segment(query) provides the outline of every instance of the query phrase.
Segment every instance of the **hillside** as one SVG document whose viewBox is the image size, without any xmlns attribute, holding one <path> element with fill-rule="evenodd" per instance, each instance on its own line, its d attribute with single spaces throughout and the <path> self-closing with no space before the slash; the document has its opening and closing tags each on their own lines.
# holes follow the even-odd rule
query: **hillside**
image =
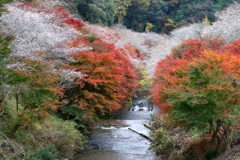
<svg viewBox="0 0 240 160">
<path fill-rule="evenodd" d="M 101 0 L 97 1 L 91 0 L 66 0 L 67 6 L 71 12 L 81 17 L 83 20 L 107 26 L 111 26 L 115 24 L 119 24 L 123 23 L 128 28 L 138 32 L 151 31 L 158 33 L 162 33 L 169 34 L 173 30 L 190 24 L 202 22 L 207 17 L 212 23 L 217 19 L 215 13 L 224 9 L 234 2 L 233 0 L 216 0 L 212 1 L 206 0 L 160 0 L 162 1 L 154 0 Z"/>
</svg>

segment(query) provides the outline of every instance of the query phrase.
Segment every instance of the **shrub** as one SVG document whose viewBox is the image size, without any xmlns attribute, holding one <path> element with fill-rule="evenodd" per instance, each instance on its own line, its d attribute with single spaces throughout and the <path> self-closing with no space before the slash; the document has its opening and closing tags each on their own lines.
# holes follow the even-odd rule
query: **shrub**
<svg viewBox="0 0 240 160">
<path fill-rule="evenodd" d="M 162 129 L 157 129 L 159 130 L 156 130 L 153 134 L 154 139 L 153 140 L 154 143 L 152 144 L 151 148 L 156 151 L 168 149 L 168 148 L 173 146 L 172 140 L 171 140 L 169 136 L 168 136 L 166 131 Z"/>
<path fill-rule="evenodd" d="M 208 160 L 210 160 L 216 156 L 218 151 L 216 150 L 218 149 L 214 149 L 214 150 L 209 151 L 206 153 L 205 153 L 204 157 Z"/>
<path fill-rule="evenodd" d="M 62 157 L 72 158 L 76 152 L 76 149 L 82 148 L 86 142 L 85 138 L 79 131 L 75 129 L 76 125 L 77 124 L 73 121 L 63 121 L 63 120 L 59 118 L 51 117 L 48 122 L 47 122 L 43 125 L 37 127 L 38 130 L 42 136 L 40 137 L 42 138 L 50 144 L 54 145 L 56 148 L 60 153 Z"/>
<path fill-rule="evenodd" d="M 55 154 L 54 148 L 58 151 L 60 156 L 63 158 L 72 158 L 76 152 L 77 149 L 79 149 L 83 148 L 86 142 L 86 140 L 84 136 L 76 128 L 76 123 L 73 121 L 65 121 L 59 118 L 57 118 L 53 116 L 47 118 L 42 124 L 37 124 L 23 128 L 19 129 L 19 130 L 16 135 L 15 139 L 18 144 L 23 147 L 26 152 L 33 158 L 33 155 L 52 156 L 56 156 L 59 154 Z M 41 148 L 40 150 L 38 149 Z"/>
<path fill-rule="evenodd" d="M 31 155 L 30 155 L 29 159 L 32 160 L 56 160 L 61 157 L 60 156 L 60 155 L 58 150 L 53 146 L 46 146 L 42 148 L 37 152 Z"/>
<path fill-rule="evenodd" d="M 94 41 L 98 39 L 95 35 L 92 35 L 88 37 L 88 41 L 91 43 L 95 42 Z"/>
</svg>

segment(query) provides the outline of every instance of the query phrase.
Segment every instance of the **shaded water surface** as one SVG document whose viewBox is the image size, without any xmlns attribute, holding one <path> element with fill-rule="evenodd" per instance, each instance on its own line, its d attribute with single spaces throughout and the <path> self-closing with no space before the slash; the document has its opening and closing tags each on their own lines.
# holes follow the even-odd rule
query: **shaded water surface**
<svg viewBox="0 0 240 160">
<path fill-rule="evenodd" d="M 149 136 L 150 132 L 143 124 L 145 123 L 149 123 L 151 119 L 151 114 L 156 113 L 156 109 L 152 108 L 152 105 L 145 99 L 138 99 L 133 101 L 133 105 L 128 111 L 119 113 L 120 114 L 115 115 L 115 119 L 123 120 L 123 122 L 129 126 L 127 127 L 122 127 L 118 128 L 114 127 L 97 127 L 90 130 L 91 136 L 90 134 L 88 145 L 88 149 L 85 150 L 74 159 L 76 160 L 160 160 L 160 158 L 156 157 L 155 153 L 149 150 L 151 142 L 144 137 L 136 133 L 137 132 Z"/>
</svg>

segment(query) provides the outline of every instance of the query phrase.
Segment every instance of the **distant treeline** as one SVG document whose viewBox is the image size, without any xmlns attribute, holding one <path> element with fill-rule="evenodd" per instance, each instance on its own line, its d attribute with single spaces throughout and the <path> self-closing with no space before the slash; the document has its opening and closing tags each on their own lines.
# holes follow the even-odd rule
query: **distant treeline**
<svg viewBox="0 0 240 160">
<path fill-rule="evenodd" d="M 216 18 L 214 14 L 218 11 L 225 9 L 228 5 L 234 2 L 234 0 L 69 0 L 65 0 L 68 5 L 69 10 L 73 13 L 78 14 L 86 21 L 100 24 L 108 26 L 118 23 L 122 23 L 128 28 L 138 32 L 151 31 L 159 33 L 168 33 L 174 29 L 190 23 L 202 22 L 206 18 L 209 22 L 213 22 Z"/>
</svg>

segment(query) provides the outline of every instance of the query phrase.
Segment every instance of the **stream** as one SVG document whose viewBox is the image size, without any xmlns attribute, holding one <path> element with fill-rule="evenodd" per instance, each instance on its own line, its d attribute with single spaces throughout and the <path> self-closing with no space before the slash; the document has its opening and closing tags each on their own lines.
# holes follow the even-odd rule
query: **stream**
<svg viewBox="0 0 240 160">
<path fill-rule="evenodd" d="M 148 136 L 151 134 L 148 128 L 144 127 L 144 123 L 150 124 L 151 118 L 151 114 L 157 113 L 157 109 L 152 106 L 148 99 L 134 99 L 133 102 L 133 106 L 127 111 L 119 113 L 115 115 L 114 119 L 120 120 L 125 124 L 129 126 L 125 127 L 95 127 L 90 130 L 91 135 L 90 135 L 88 143 L 88 148 L 74 158 L 74 160 L 160 160 L 160 158 L 156 156 L 154 152 L 149 149 L 151 142 L 146 138 L 138 134 L 139 133 Z"/>
</svg>

